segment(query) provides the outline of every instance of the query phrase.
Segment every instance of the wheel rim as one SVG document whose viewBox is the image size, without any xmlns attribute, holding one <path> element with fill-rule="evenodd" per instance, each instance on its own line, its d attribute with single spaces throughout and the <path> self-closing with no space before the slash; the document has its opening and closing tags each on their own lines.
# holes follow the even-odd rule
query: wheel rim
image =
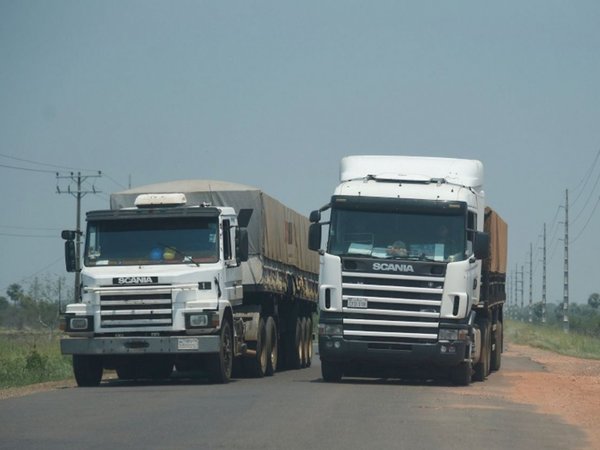
<svg viewBox="0 0 600 450">
<path fill-rule="evenodd" d="M 232 340 L 230 331 L 228 326 L 225 326 L 224 334 L 223 339 L 223 365 L 227 376 L 231 376 L 232 364 Z"/>
<path fill-rule="evenodd" d="M 271 345 L 270 360 L 271 366 L 274 372 L 276 370 L 278 361 L 278 340 L 275 327 L 272 327 L 271 338 Z"/>
<path fill-rule="evenodd" d="M 261 331 L 260 347 L 260 357 L 259 362 L 261 367 L 261 371 L 264 373 L 266 372 L 269 355 L 267 354 L 265 346 L 266 344 L 266 329 L 264 326 Z"/>
</svg>

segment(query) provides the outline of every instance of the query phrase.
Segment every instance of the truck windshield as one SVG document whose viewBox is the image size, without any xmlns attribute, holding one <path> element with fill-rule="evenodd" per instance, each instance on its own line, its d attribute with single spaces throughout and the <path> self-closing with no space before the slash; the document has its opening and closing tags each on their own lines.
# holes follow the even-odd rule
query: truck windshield
<svg viewBox="0 0 600 450">
<path fill-rule="evenodd" d="M 102 220 L 88 223 L 84 261 L 86 266 L 156 264 L 191 263 L 209 263 L 219 261 L 218 232 L 218 218 L 179 218 L 151 218 L 124 220 Z"/>
<path fill-rule="evenodd" d="M 456 214 L 436 214 L 429 211 L 425 213 L 411 212 L 338 209 L 333 208 L 331 214 L 331 222 L 328 247 L 328 253 L 341 256 L 362 256 L 375 258 L 394 259 L 427 260 L 445 262 L 463 260 L 470 252 L 466 240 L 466 219 L 464 213 Z"/>
</svg>

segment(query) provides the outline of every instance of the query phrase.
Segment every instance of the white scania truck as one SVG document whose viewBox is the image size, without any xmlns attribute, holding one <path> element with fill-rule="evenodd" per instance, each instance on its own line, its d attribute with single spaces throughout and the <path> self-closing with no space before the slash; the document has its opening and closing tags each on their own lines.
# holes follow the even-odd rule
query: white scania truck
<svg viewBox="0 0 600 450">
<path fill-rule="evenodd" d="M 81 269 L 75 256 L 74 231 L 64 231 L 67 271 L 81 270 L 81 299 L 67 306 L 63 324 L 66 335 L 61 341 L 61 353 L 73 355 L 74 375 L 79 386 L 93 386 L 100 383 L 104 369 L 115 369 L 120 379 L 161 378 L 169 377 L 175 367 L 178 372 L 204 371 L 213 382 L 228 382 L 234 370 L 243 375 L 259 377 L 270 375 L 279 367 L 298 368 L 310 365 L 312 354 L 312 317 L 317 305 L 318 256 L 308 250 L 307 241 L 309 223 L 307 219 L 256 188 L 222 181 L 185 180 L 140 187 L 111 195 L 111 210 L 87 212 L 87 228 Z"/>
<path fill-rule="evenodd" d="M 341 182 L 328 204 L 310 214 L 309 247 L 320 252 L 319 307 L 319 347 L 323 380 L 338 381 L 344 376 L 375 376 L 415 369 L 450 377 L 455 384 L 466 385 L 473 379 L 484 381 L 490 371 L 500 369 L 503 337 L 503 306 L 505 299 L 507 225 L 495 212 L 486 207 L 483 189 L 483 166 L 478 160 L 399 156 L 349 156 L 341 160 Z M 323 224 L 329 227 L 326 249 L 320 249 Z M 321 223 L 321 212 L 330 210 L 330 221 Z"/>
</svg>

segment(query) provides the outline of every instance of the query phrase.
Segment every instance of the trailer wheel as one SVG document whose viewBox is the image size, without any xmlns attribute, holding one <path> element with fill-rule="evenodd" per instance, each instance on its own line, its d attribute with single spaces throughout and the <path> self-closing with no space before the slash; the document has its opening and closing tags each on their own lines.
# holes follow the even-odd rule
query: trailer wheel
<svg viewBox="0 0 600 450">
<path fill-rule="evenodd" d="M 100 357 L 95 355 L 73 355 L 73 369 L 75 378 L 78 386 L 81 387 L 91 387 L 98 386 L 102 378 L 103 370 L 102 361 Z"/>
<path fill-rule="evenodd" d="M 306 317 L 303 317 L 299 319 L 300 321 L 300 332 L 299 349 L 299 353 L 301 364 L 301 368 L 307 367 L 306 362 L 307 364 L 307 355 L 306 348 L 307 336 Z"/>
<path fill-rule="evenodd" d="M 300 318 L 294 316 L 287 321 L 289 328 L 285 335 L 285 357 L 286 367 L 289 369 L 298 369 L 301 367 L 302 359 L 302 331 Z"/>
<path fill-rule="evenodd" d="M 169 378 L 172 374 L 174 363 L 173 359 L 169 356 L 159 355 L 147 355 L 148 356 L 144 361 L 143 370 L 143 374 L 153 380 Z"/>
<path fill-rule="evenodd" d="M 210 382 L 223 384 L 229 382 L 231 377 L 233 360 L 233 339 L 231 325 L 228 320 L 224 320 L 220 332 L 220 346 L 219 353 L 210 356 L 207 362 L 208 376 Z"/>
<path fill-rule="evenodd" d="M 261 317 L 259 321 L 257 336 L 255 355 L 250 358 L 246 358 L 243 360 L 244 366 L 244 371 L 247 376 L 255 378 L 260 378 L 264 377 L 267 370 L 269 356 L 269 352 L 266 328 L 264 319 Z"/>
<path fill-rule="evenodd" d="M 322 377 L 325 382 L 338 382 L 342 379 L 343 375 L 343 369 L 342 364 L 331 361 L 325 360 L 321 360 L 321 369 Z"/>
<path fill-rule="evenodd" d="M 494 347 L 492 351 L 491 362 L 491 371 L 498 371 L 501 366 L 501 360 L 503 345 L 503 333 L 502 322 L 498 321 L 496 324 L 496 329 L 494 333 L 494 339 L 493 343 Z"/>
<path fill-rule="evenodd" d="M 459 365 L 452 368 L 450 374 L 451 381 L 456 385 L 461 386 L 468 386 L 471 382 L 472 372 L 473 374 L 472 365 L 470 362 L 461 362 Z"/>
<path fill-rule="evenodd" d="M 121 380 L 134 380 L 140 377 L 139 376 L 138 371 L 134 364 L 130 361 L 124 361 L 126 362 L 121 362 L 117 364 L 115 369 L 118 377 Z"/>
<path fill-rule="evenodd" d="M 305 337 L 305 355 L 306 367 L 310 367 L 312 363 L 313 348 L 312 335 L 312 319 L 309 317 L 306 318 Z"/>
<path fill-rule="evenodd" d="M 476 381 L 484 381 L 490 372 L 491 358 L 491 327 L 489 321 L 484 321 L 480 323 L 481 335 L 481 350 L 480 361 L 477 362 L 474 367 L 474 372 L 473 379 Z"/>
<path fill-rule="evenodd" d="M 266 340 L 268 348 L 267 351 L 268 356 L 266 372 L 264 373 L 268 376 L 272 376 L 277 368 L 278 362 L 278 337 L 276 324 L 274 319 L 270 316 L 267 320 L 266 325 Z"/>
</svg>

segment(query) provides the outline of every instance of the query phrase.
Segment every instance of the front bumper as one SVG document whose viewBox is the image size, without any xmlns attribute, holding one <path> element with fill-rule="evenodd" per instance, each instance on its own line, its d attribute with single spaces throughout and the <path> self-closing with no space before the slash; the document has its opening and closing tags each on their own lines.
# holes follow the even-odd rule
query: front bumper
<svg viewBox="0 0 600 450">
<path fill-rule="evenodd" d="M 190 353 L 194 354 L 205 353 L 218 353 L 220 348 L 220 335 L 211 335 L 209 336 L 186 336 L 150 337 L 72 337 L 60 339 L 61 354 L 119 355 L 119 354 L 181 354 Z"/>
<path fill-rule="evenodd" d="M 401 368 L 418 367 L 429 367 L 433 366 L 450 367 L 455 366 L 466 359 L 469 351 L 468 341 L 437 342 L 433 344 L 387 345 L 380 343 L 347 340 L 341 337 L 319 336 L 319 351 L 320 359 L 345 364 L 343 365 L 362 364 Z"/>
</svg>

